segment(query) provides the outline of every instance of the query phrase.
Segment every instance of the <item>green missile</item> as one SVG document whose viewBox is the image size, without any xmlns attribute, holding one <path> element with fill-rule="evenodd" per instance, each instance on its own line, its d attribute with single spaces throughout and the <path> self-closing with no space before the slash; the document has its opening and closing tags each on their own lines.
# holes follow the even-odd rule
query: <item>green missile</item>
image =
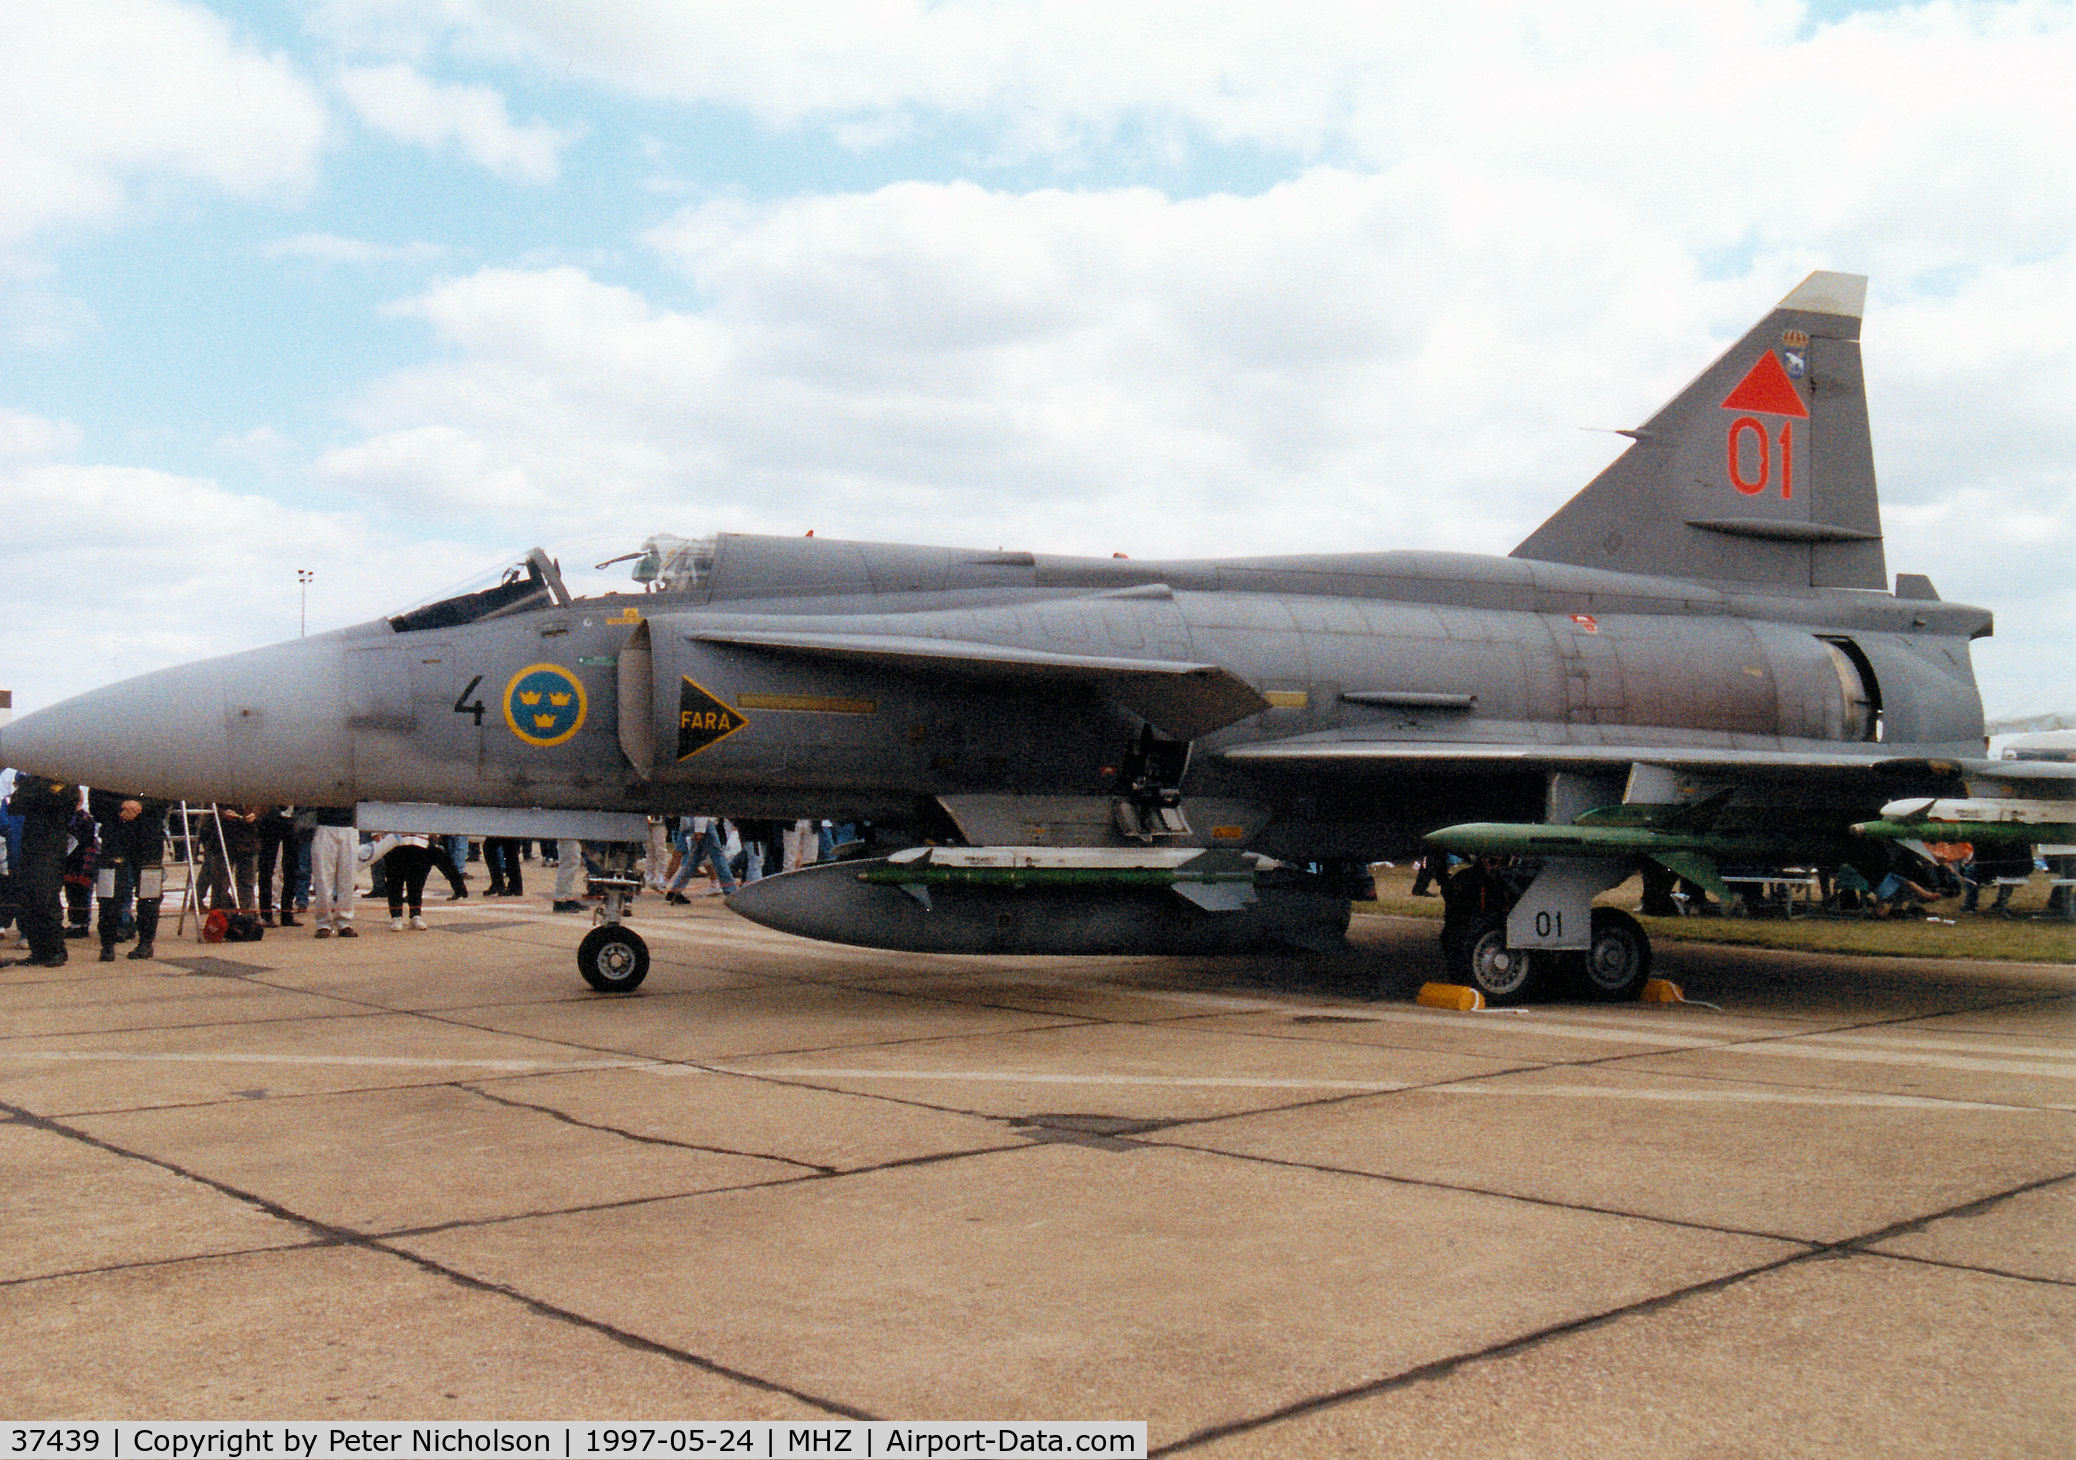
<svg viewBox="0 0 2076 1460">
<path fill-rule="evenodd" d="M 1820 835 L 1787 841 L 1781 837 L 1714 832 L 1693 826 L 1645 825 L 1622 821 L 1612 824 L 1585 822 L 1569 824 L 1529 823 L 1467 823 L 1430 833 L 1424 839 L 1430 844 L 1460 856 L 1497 855 L 1552 858 L 1574 857 L 1643 858 L 1727 901 L 1732 894 L 1719 873 L 1722 863 L 1777 863 L 1789 857 L 1810 856 L 1813 845 L 1831 840 Z M 1588 816 L 1612 818 L 1615 813 L 1605 810 Z"/>
<path fill-rule="evenodd" d="M 2033 823 L 2013 821 L 1975 822 L 1924 820 L 1877 820 L 1853 824 L 1854 834 L 1873 839 L 1935 843 L 1968 843 L 1975 846 L 2019 847 L 2076 844 L 2076 823 Z"/>
<path fill-rule="evenodd" d="M 1609 857 L 1635 855 L 1656 857 L 1697 854 L 1723 860 L 1764 860 L 1781 852 L 1780 838 L 1626 826 L 1565 825 L 1541 823 L 1465 823 L 1429 833 L 1423 840 L 1443 850 L 1462 856 L 1492 855 Z"/>
</svg>

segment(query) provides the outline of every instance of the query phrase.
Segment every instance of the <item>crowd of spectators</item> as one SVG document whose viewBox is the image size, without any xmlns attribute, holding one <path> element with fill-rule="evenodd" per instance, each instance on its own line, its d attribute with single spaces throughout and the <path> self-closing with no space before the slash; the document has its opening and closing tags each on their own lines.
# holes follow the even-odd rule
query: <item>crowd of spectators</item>
<svg viewBox="0 0 2076 1460">
<path fill-rule="evenodd" d="M 634 860 L 642 884 L 678 904 L 832 856 L 855 836 L 853 828 L 806 821 L 786 823 L 689 816 L 653 819 L 646 848 L 619 848 L 574 840 L 381 834 L 356 828 L 353 808 L 172 804 L 23 774 L 0 797 L 0 936 L 11 932 L 15 963 L 57 968 L 68 961 L 68 940 L 99 936 L 101 960 L 112 961 L 127 942 L 133 959 L 153 958 L 161 911 L 169 893 L 218 936 L 237 917 L 255 928 L 302 928 L 307 917 L 316 938 L 352 937 L 361 882 L 387 906 L 392 931 L 424 929 L 424 887 L 438 871 L 453 902 L 469 897 L 469 865 L 479 860 L 488 875 L 485 897 L 523 898 L 527 863 L 555 870 L 550 908 L 557 913 L 589 912 L 597 899 L 590 886 L 610 862 Z M 168 886 L 167 864 L 187 869 L 186 881 Z"/>
<path fill-rule="evenodd" d="M 258 805 L 180 806 L 21 774 L 0 806 L 0 935 L 13 928 L 17 962 L 55 968 L 67 962 L 67 941 L 99 934 L 100 958 L 113 961 L 118 944 L 134 943 L 130 958 L 153 957 L 169 862 L 189 869 L 184 893 L 204 930 L 246 917 L 255 928 L 300 928 L 307 913 L 316 938 L 352 937 L 360 879 L 387 906 L 391 930 L 424 929 L 424 887 L 437 870 L 452 902 L 469 897 L 468 869 L 478 857 L 488 876 L 485 897 L 523 899 L 528 862 L 554 869 L 551 911 L 566 914 L 592 910 L 595 880 L 633 868 L 637 882 L 679 905 L 704 895 L 726 895 L 762 877 L 842 855 L 858 843 L 859 828 L 822 821 L 786 822 L 702 816 L 652 818 L 646 847 L 564 841 L 485 837 L 416 835 L 357 829 L 353 808 Z M 1876 914 L 1913 915 L 1952 898 L 1965 913 L 2005 914 L 2015 891 L 2043 865 L 2052 876 L 2047 912 L 2068 915 L 2074 859 L 2057 854 L 2037 863 L 2032 848 L 1983 853 L 1960 845 L 1935 849 L 1934 861 L 1899 855 L 1878 882 L 1864 882 L 1842 867 L 1823 879 L 1825 902 L 1858 896 Z M 1414 894 L 1423 896 L 1448 864 L 1439 856 L 1423 863 Z M 1656 893 L 1670 901 L 1679 890 L 1669 875 Z"/>
</svg>

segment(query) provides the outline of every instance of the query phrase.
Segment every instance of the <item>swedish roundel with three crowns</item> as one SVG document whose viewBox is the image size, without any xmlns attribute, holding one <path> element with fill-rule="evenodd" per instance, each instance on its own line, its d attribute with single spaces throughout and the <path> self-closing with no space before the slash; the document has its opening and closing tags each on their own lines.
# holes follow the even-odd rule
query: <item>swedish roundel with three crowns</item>
<svg viewBox="0 0 2076 1460">
<path fill-rule="evenodd" d="M 501 705 L 508 725 L 521 740 L 536 747 L 552 747 L 568 741 L 583 727 L 588 706 L 583 686 L 574 674 L 557 664 L 535 664 L 519 671 L 507 684 Z"/>
</svg>

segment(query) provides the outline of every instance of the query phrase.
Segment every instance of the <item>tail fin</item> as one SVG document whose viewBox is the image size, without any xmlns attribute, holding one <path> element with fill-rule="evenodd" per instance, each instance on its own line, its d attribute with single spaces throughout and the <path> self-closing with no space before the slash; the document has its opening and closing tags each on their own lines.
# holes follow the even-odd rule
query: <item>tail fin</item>
<svg viewBox="0 0 2076 1460">
<path fill-rule="evenodd" d="M 1512 552 L 1514 557 L 1626 572 L 1760 584 L 1885 589 L 1887 581 L 1858 340 L 1867 280 L 1861 276 L 1817 271 L 1631 436 L 1634 444 Z"/>
</svg>

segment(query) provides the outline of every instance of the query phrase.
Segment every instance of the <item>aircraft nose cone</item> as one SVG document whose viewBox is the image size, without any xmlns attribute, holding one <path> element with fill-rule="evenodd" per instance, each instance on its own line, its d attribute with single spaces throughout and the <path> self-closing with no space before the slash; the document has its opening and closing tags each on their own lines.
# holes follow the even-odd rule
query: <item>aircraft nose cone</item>
<svg viewBox="0 0 2076 1460">
<path fill-rule="evenodd" d="M 210 799 L 200 787 L 221 785 L 228 779 L 222 721 L 221 674 L 213 662 L 146 675 L 77 697 L 24 717 L 8 726 L 3 744 L 8 758 L 20 768 L 74 782 L 156 796 L 194 795 L 198 799 Z"/>
<path fill-rule="evenodd" d="M 328 805 L 351 780 L 335 650 L 293 645 L 158 671 L 80 696 L 28 715 L 6 727 L 0 750 L 18 768 L 93 786 L 157 797 L 198 801 L 271 801 Z"/>
</svg>

